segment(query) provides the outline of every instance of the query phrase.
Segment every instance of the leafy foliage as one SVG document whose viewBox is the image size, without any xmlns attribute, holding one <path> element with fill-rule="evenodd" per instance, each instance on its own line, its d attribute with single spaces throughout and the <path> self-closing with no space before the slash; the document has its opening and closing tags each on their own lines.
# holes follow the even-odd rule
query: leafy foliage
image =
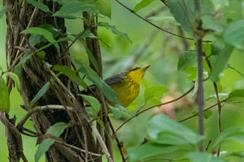
<svg viewBox="0 0 244 162">
<path fill-rule="evenodd" d="M 50 87 L 50 82 L 46 82 L 48 83 L 45 83 L 42 87 L 33 98 L 31 101 L 31 106 L 33 106 L 40 98 L 44 96 L 49 89 Z"/>
<path fill-rule="evenodd" d="M 169 118 L 164 115 L 158 115 L 154 117 L 148 122 L 147 131 L 147 137 L 148 143 L 138 146 L 129 150 L 129 159 L 132 161 L 142 161 L 157 156 L 163 157 L 167 159 L 168 158 L 174 158 L 170 156 L 173 154 L 176 155 L 177 153 L 178 157 L 183 159 L 183 155 L 192 150 L 193 151 L 198 143 L 200 141 L 204 138 L 198 135 L 188 128 L 176 122 Z M 148 150 L 152 150 L 150 151 L 148 153 Z M 177 156 L 174 156 L 175 159 Z"/>
<path fill-rule="evenodd" d="M 217 134 L 215 121 L 216 112 L 209 110 L 205 112 L 206 118 L 206 137 L 198 136 L 194 123 L 181 124 L 163 115 L 159 115 L 153 111 L 149 113 L 150 118 L 137 119 L 137 115 L 132 121 L 135 125 L 131 124 L 134 129 L 125 129 L 118 133 L 119 140 L 125 143 L 129 141 L 122 141 L 123 135 L 134 140 L 134 134 L 141 138 L 145 138 L 145 143 L 134 143 L 124 147 L 127 152 L 129 161 L 152 161 L 156 158 L 165 160 L 222 162 L 227 156 L 217 157 L 211 153 L 228 140 L 236 140 L 243 143 L 243 127 L 236 128 L 232 125 L 234 118 L 225 119 L 229 111 L 224 109 L 236 101 L 242 102 L 244 96 L 243 79 L 237 80 L 235 75 L 228 76 L 230 73 L 226 67 L 238 53 L 238 58 L 233 62 L 241 62 L 244 42 L 243 0 L 207 0 L 201 1 L 201 15 L 196 15 L 194 7 L 194 0 L 168 0 L 158 1 L 148 0 L 128 1 L 125 6 L 134 6 L 132 13 L 139 12 L 153 23 L 159 23 L 159 27 L 170 31 L 183 38 L 178 40 L 173 37 L 164 35 L 158 38 L 158 33 L 150 37 L 148 33 L 150 28 L 137 20 L 129 14 L 124 17 L 124 13 L 108 0 L 53 0 L 61 6 L 57 12 L 52 12 L 50 8 L 40 0 L 27 0 L 28 4 L 55 17 L 64 18 L 67 26 L 67 32 L 63 34 L 66 40 L 70 40 L 70 36 L 76 37 L 69 51 L 71 59 L 76 64 L 75 69 L 65 65 L 51 65 L 53 70 L 69 79 L 83 89 L 87 88 L 87 85 L 95 85 L 101 93 L 111 102 L 117 104 L 111 111 L 115 119 L 122 120 L 113 122 L 115 126 L 126 118 L 133 116 L 128 110 L 120 106 L 117 96 L 111 88 L 99 77 L 95 71 L 99 68 L 93 54 L 84 43 L 89 38 L 103 41 L 102 35 L 107 38 L 109 43 L 105 42 L 107 47 L 101 49 L 106 74 L 122 71 L 138 64 L 150 64 L 154 67 L 148 75 L 150 86 L 145 86 L 133 107 L 138 107 L 144 104 L 159 104 L 164 99 L 163 95 L 172 97 L 164 92 L 174 92 L 178 93 L 186 89 L 188 85 L 197 80 L 196 52 L 194 40 L 183 39 L 186 37 L 193 38 L 197 29 L 196 18 L 200 17 L 203 29 L 202 38 L 203 36 L 204 71 L 206 75 L 204 84 L 205 98 L 211 98 L 205 101 L 206 106 L 215 103 L 216 94 L 213 94 L 213 87 L 208 86 L 214 82 L 217 84 L 218 94 L 230 94 L 222 101 L 228 103 L 221 106 L 222 112 L 220 120 L 227 120 L 221 133 Z M 38 50 L 34 54 L 45 62 L 45 55 L 44 48 L 53 45 L 58 49 L 58 31 L 51 26 L 41 25 L 43 26 L 34 26 L 24 30 L 21 34 L 28 34 L 28 44 Z M 89 30 L 82 31 L 77 34 L 71 30 L 76 27 L 83 30 L 81 21 L 85 11 L 96 18 L 96 26 L 99 30 L 97 36 Z M 90 118 L 97 119 L 101 108 L 100 101 L 94 97 L 80 94 L 83 99 Z M 5 72 L 15 83 L 17 89 L 21 90 L 18 76 L 21 72 L 22 68 L 33 55 L 26 50 L 15 68 L 17 74 L 10 72 Z M 0 77 L 0 111 L 8 113 L 10 96 L 4 79 Z M 35 161 L 39 161 L 40 157 L 56 142 L 52 139 L 46 139 L 38 146 L 35 157 Z M 66 123 L 57 123 L 48 129 L 46 135 L 50 134 L 56 137 L 60 136 L 67 127 Z M 51 86 L 50 82 L 46 82 L 31 100 L 32 107 L 47 93 Z M 181 103 L 173 109 L 176 116 L 190 116 L 188 109 L 193 105 L 187 105 L 187 111 Z M 204 141 L 206 144 L 209 140 L 213 141 L 205 153 L 195 152 L 199 142 Z M 232 153 L 232 148 L 224 148 L 228 155 L 234 154 L 243 159 L 243 152 L 239 151 Z M 160 10 L 160 14 L 153 15 L 152 9 L 163 6 L 167 8 Z M 232 114 L 241 117 L 241 112 L 233 107 Z M 5 6 L 0 8 L 0 17 L 8 10 Z M 146 122 L 146 131 L 137 131 L 137 127 L 143 127 Z M 49 44 L 40 48 L 36 46 L 43 42 Z M 242 65 L 237 65 L 238 71 L 243 72 Z M 89 63 L 95 66 L 95 70 L 89 67 Z M 77 56 L 80 60 L 73 59 L 73 55 Z M 233 128 L 226 129 L 226 124 Z M 171 18 L 175 19 L 173 25 Z M 84 57 L 88 57 L 88 63 Z M 138 26 L 133 27 L 138 22 Z M 84 50 L 80 50 L 81 45 Z M 125 33 L 119 30 L 127 31 Z M 113 7 L 113 15 L 111 12 Z"/>
<path fill-rule="evenodd" d="M 81 1 L 77 0 L 72 0 L 70 1 L 56 1 L 63 6 L 58 11 L 53 14 L 53 16 L 64 17 L 64 18 L 73 19 L 82 17 L 82 13 L 86 11 L 86 12 L 93 13 L 100 13 L 105 16 L 110 17 L 111 17 L 111 7 L 110 0 L 85 0 Z"/>
<path fill-rule="evenodd" d="M 238 49 L 244 49 L 244 33 L 242 29 L 244 28 L 244 20 L 239 20 L 237 21 L 236 21 L 228 25 L 228 26 L 224 32 L 224 33 L 223 37 L 226 42 L 235 47 Z"/>
<path fill-rule="evenodd" d="M 41 10 L 45 12 L 51 12 L 47 5 L 43 4 L 41 1 L 37 0 L 27 0 L 27 4 L 28 3 L 34 6 L 35 7 L 36 7 Z"/>
<path fill-rule="evenodd" d="M 52 139 L 46 139 L 44 140 L 43 140 L 41 144 L 38 145 L 35 155 L 35 162 L 38 162 L 42 155 L 44 155 L 45 152 L 48 151 L 49 148 L 53 145 L 55 141 Z M 52 135 L 56 137 L 59 137 L 68 126 L 67 124 L 62 122 L 57 122 L 59 123 L 56 123 L 50 127 L 47 131 L 45 135 L 48 136 L 48 134 Z"/>
<path fill-rule="evenodd" d="M 92 81 L 96 86 L 105 96 L 108 100 L 115 103 L 119 103 L 121 101 L 119 101 L 117 96 L 110 86 L 107 85 L 98 75 L 95 71 L 88 66 L 81 63 L 79 64 L 80 66 L 78 70 L 82 73 L 87 75 L 85 76 L 89 77 L 87 78 Z"/>
<path fill-rule="evenodd" d="M 142 9 L 147 6 L 153 2 L 153 0 L 142 0 L 135 6 L 134 11 L 136 12 Z"/>
<path fill-rule="evenodd" d="M 217 54 L 214 64 L 213 69 L 210 75 L 210 79 L 214 81 L 216 81 L 218 78 L 219 74 L 223 71 L 227 64 L 233 50 L 233 47 L 228 45 L 227 44 L 224 48 L 217 51 L 216 50 Z"/>
<path fill-rule="evenodd" d="M 75 82 L 79 85 L 83 87 L 83 88 L 88 86 L 86 84 L 80 77 L 79 77 L 76 71 L 72 70 L 69 66 L 59 65 L 54 65 L 53 70 L 60 72 L 60 73 L 65 75 L 70 79 Z"/>
<path fill-rule="evenodd" d="M 31 27 L 29 28 L 28 28 L 22 31 L 21 33 L 25 34 L 38 35 L 42 36 L 44 38 L 49 42 L 55 46 L 57 50 L 58 49 L 59 49 L 58 45 L 55 43 L 58 41 L 56 41 L 54 36 L 52 32 L 49 30 L 43 27 Z"/>
<path fill-rule="evenodd" d="M 101 105 L 97 99 L 95 97 L 86 95 L 81 95 L 85 101 L 89 104 L 90 104 L 90 107 L 87 106 L 86 110 L 88 113 L 92 118 L 97 118 L 97 116 L 99 112 L 101 109 Z"/>
<path fill-rule="evenodd" d="M 224 160 L 223 160 L 212 155 L 213 154 L 205 153 L 193 152 L 188 154 L 187 155 L 187 156 L 190 160 L 192 162 L 204 161 L 213 162 L 224 162 Z"/>
<path fill-rule="evenodd" d="M 192 33 L 193 26 L 194 20 L 195 15 L 194 17 L 193 5 L 193 1 L 191 0 L 171 0 L 166 2 L 172 14 L 175 18 L 181 25 L 184 30 L 190 33 Z"/>
</svg>

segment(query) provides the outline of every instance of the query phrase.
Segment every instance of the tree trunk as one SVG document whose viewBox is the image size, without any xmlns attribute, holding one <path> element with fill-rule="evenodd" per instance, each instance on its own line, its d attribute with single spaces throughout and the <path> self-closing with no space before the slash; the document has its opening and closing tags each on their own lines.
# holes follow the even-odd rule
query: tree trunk
<svg viewBox="0 0 244 162">
<path fill-rule="evenodd" d="M 85 161 L 88 159 L 97 162 L 101 162 L 101 157 L 95 157 L 87 152 L 99 153 L 101 149 L 97 146 L 96 139 L 93 137 L 91 127 L 86 114 L 83 104 L 82 99 L 78 97 L 78 87 L 66 77 L 62 76 L 57 77 L 50 67 L 49 65 L 53 65 L 57 64 L 66 65 L 72 67 L 68 50 L 68 42 L 65 41 L 57 43 L 59 50 L 53 45 L 43 50 L 46 54 L 45 59 L 40 58 L 36 53 L 36 49 L 30 46 L 28 42 L 29 37 L 20 32 L 29 27 L 48 24 L 55 28 L 59 31 L 56 40 L 63 37 L 65 32 L 64 19 L 60 18 L 54 17 L 49 13 L 45 13 L 29 4 L 24 0 L 4 0 L 4 4 L 7 8 L 7 41 L 6 45 L 8 70 L 13 71 L 17 66 L 21 59 L 28 55 L 32 57 L 28 61 L 21 66 L 20 81 L 21 79 L 21 95 L 24 101 L 24 106 L 27 111 L 29 111 L 33 108 L 30 102 L 40 89 L 48 82 L 50 82 L 50 88 L 40 100 L 34 106 L 57 105 L 61 105 L 73 107 L 75 111 L 61 110 L 54 110 L 38 111 L 31 116 L 36 132 L 37 137 L 42 137 L 50 126 L 57 122 L 65 122 L 71 125 L 62 135 L 62 139 L 65 143 L 84 149 L 86 153 L 75 150 L 59 143 L 52 145 L 46 154 L 46 158 L 48 162 L 68 162 Z M 12 144 L 8 143 L 9 150 L 9 154 L 12 155 L 18 154 L 10 161 L 19 161 L 22 156 L 22 160 L 25 156 L 18 155 L 19 147 L 22 147 L 22 143 L 20 135 L 12 130 L 13 135 L 20 137 L 14 145 L 16 145 L 13 150 Z M 43 0 L 43 3 L 47 5 L 52 12 L 55 12 L 59 7 L 57 4 L 50 0 Z M 42 47 L 48 43 L 42 42 L 35 46 Z M 9 79 L 8 81 L 8 85 L 11 90 L 12 83 Z M 13 136 L 9 132 L 8 138 L 10 141 Z M 7 117 L 5 121 L 11 121 Z M 101 71 L 97 72 L 101 75 Z M 16 123 L 12 123 L 13 127 Z"/>
</svg>

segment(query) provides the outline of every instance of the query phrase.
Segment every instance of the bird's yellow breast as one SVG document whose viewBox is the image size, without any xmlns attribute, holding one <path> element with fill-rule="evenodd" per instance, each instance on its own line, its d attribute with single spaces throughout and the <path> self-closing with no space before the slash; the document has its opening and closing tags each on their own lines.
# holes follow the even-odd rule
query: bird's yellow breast
<svg viewBox="0 0 244 162">
<path fill-rule="evenodd" d="M 114 90 L 118 97 L 122 105 L 122 106 L 127 107 L 138 95 L 140 90 L 140 86 L 138 82 L 132 81 L 131 79 L 125 78 L 121 83 L 112 85 L 112 89 Z"/>
</svg>

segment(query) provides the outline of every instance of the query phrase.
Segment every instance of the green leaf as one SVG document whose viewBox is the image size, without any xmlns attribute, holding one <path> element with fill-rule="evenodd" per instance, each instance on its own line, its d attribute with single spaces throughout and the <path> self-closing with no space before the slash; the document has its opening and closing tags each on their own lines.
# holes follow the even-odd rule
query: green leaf
<svg viewBox="0 0 244 162">
<path fill-rule="evenodd" d="M 234 98 L 243 98 L 244 96 L 244 90 L 242 89 L 237 89 L 239 90 L 235 90 L 230 93 L 228 99 L 226 100 L 230 100 Z"/>
<path fill-rule="evenodd" d="M 50 82 L 47 82 L 47 83 L 43 85 L 43 86 L 37 93 L 33 98 L 31 101 L 30 105 L 33 106 L 40 98 L 44 96 L 47 91 L 49 90 L 50 86 Z"/>
<path fill-rule="evenodd" d="M 51 43 L 55 44 L 56 42 L 55 37 L 54 39 L 53 33 L 46 29 L 41 27 L 32 27 L 28 28 L 22 31 L 21 33 L 26 34 L 35 34 L 43 36 L 45 39 Z"/>
<path fill-rule="evenodd" d="M 29 59 L 33 56 L 29 53 L 23 53 L 25 54 L 21 57 L 19 63 L 15 66 L 20 66 L 25 64 L 28 60 L 31 60 Z"/>
<path fill-rule="evenodd" d="M 46 134 L 50 134 L 54 136 L 59 137 L 68 126 L 68 124 L 63 122 L 59 122 L 57 123 L 56 123 L 49 128 L 48 129 Z"/>
<path fill-rule="evenodd" d="M 18 91 L 20 91 L 20 80 L 17 74 L 16 74 L 12 72 L 7 72 L 6 75 L 13 80 Z"/>
<path fill-rule="evenodd" d="M 167 90 L 167 88 L 163 86 L 152 86 L 150 87 L 146 87 L 144 93 L 144 99 L 146 103 L 154 101 L 153 102 L 154 104 L 156 103 L 160 103 L 160 101 L 163 95 Z"/>
<path fill-rule="evenodd" d="M 82 13 L 85 11 L 90 12 L 96 12 L 96 6 L 95 2 L 88 0 L 76 1 L 78 0 L 72 0 L 70 1 L 66 1 L 60 9 L 52 15 L 54 16 L 68 18 L 73 18 L 82 17 Z"/>
<path fill-rule="evenodd" d="M 231 45 L 239 49 L 244 49 L 244 20 L 242 19 L 243 20 L 239 20 L 232 23 L 228 26 L 224 32 L 223 37 L 226 42 Z"/>
<path fill-rule="evenodd" d="M 223 71 L 227 64 L 233 50 L 233 47 L 229 45 L 227 45 L 222 49 L 217 51 L 217 55 L 214 64 L 213 62 L 213 67 L 211 72 L 210 75 L 210 79 L 213 81 L 217 81 L 220 73 Z"/>
<path fill-rule="evenodd" d="M 241 137 L 240 140 L 242 142 L 243 142 L 244 130 L 244 128 L 232 128 L 234 127 L 226 129 L 225 129 L 216 139 L 213 144 L 212 144 L 210 148 L 212 149 L 216 149 L 214 148 L 218 147 L 218 145 L 228 140 L 229 139 L 239 139 L 237 138 Z"/>
<path fill-rule="evenodd" d="M 177 157 L 179 158 L 180 156 L 188 151 L 188 148 L 186 147 L 168 146 L 154 143 L 147 143 L 145 144 L 131 148 L 128 150 L 128 154 L 129 162 L 150 161 L 154 161 L 149 159 L 152 158 L 156 157 L 160 158 L 165 159 L 171 158 L 174 159 Z M 177 159 L 176 161 L 178 161 Z M 180 159 L 179 161 L 181 161 Z"/>
<path fill-rule="evenodd" d="M 215 18 L 212 16 L 208 15 L 204 15 L 201 20 L 202 20 L 204 30 L 205 29 L 207 29 L 215 31 L 219 33 L 223 32 L 224 29 L 220 22 Z"/>
<path fill-rule="evenodd" d="M 110 0 L 97 0 L 97 2 L 96 2 L 100 13 L 103 14 L 103 15 L 108 17 L 111 18 L 111 5 Z"/>
<path fill-rule="evenodd" d="M 148 124 L 148 128 L 147 130 L 149 138 L 152 141 L 160 144 L 175 145 L 187 145 L 185 144 L 195 145 L 204 138 L 200 136 L 195 133 L 191 130 L 185 126 L 175 121 L 164 115 L 157 115 L 150 120 Z"/>
<path fill-rule="evenodd" d="M 96 86 L 105 96 L 108 100 L 114 103 L 120 103 L 120 102 L 116 94 L 111 87 L 104 82 L 98 75 L 95 71 L 88 66 L 76 60 L 77 61 L 79 66 L 80 66 L 79 71 L 82 73 L 87 74 L 85 75 L 89 78 L 88 79 L 92 81 Z"/>
<path fill-rule="evenodd" d="M 177 69 L 180 70 L 184 70 L 190 67 L 195 67 L 196 65 L 196 51 L 185 51 L 184 54 L 181 55 L 178 62 Z"/>
<path fill-rule="evenodd" d="M 53 70 L 60 72 L 76 83 L 84 88 L 85 87 L 87 87 L 86 83 L 80 78 L 76 71 L 75 71 L 68 66 L 62 65 L 54 65 L 53 68 Z"/>
<path fill-rule="evenodd" d="M 181 24 L 182 28 L 187 32 L 191 34 L 194 22 L 195 17 L 193 8 L 193 4 L 194 4 L 192 0 L 168 0 L 167 3 L 167 5 L 170 11 L 176 20 L 177 21 Z"/>
<path fill-rule="evenodd" d="M 188 154 L 187 155 L 187 156 L 191 162 L 223 162 L 225 161 L 221 159 L 212 155 L 212 154 L 207 153 L 193 152 Z"/>
<path fill-rule="evenodd" d="M 38 162 L 40 160 L 41 156 L 45 154 L 45 152 L 47 152 L 51 145 L 54 144 L 55 141 L 51 139 L 45 139 L 40 145 L 39 143 L 37 150 L 35 154 L 35 162 Z M 64 131 L 68 126 L 67 124 L 62 122 L 57 122 L 59 123 L 56 123 L 49 128 L 48 129 L 46 134 L 50 134 L 56 137 L 59 137 Z"/>
<path fill-rule="evenodd" d="M 151 4 L 154 0 L 142 0 L 135 6 L 134 11 L 137 12 L 142 9 L 146 7 Z"/>
<path fill-rule="evenodd" d="M 128 119 L 130 116 L 131 118 L 131 115 L 126 108 L 120 105 L 114 105 L 116 106 L 111 107 L 111 111 L 113 115 L 113 118 L 117 120 L 121 120 Z"/>
<path fill-rule="evenodd" d="M 206 56 L 208 56 L 212 55 L 212 50 L 213 52 L 212 46 L 212 42 L 206 42 L 204 43 L 203 44 L 203 52 L 204 52 Z"/>
<path fill-rule="evenodd" d="M 21 75 L 21 71 L 22 67 L 27 61 L 31 59 L 32 55 L 33 54 L 28 53 L 24 53 L 20 59 L 20 60 L 16 66 L 14 68 L 14 72 L 18 75 L 20 76 Z"/>
<path fill-rule="evenodd" d="M 43 1 L 37 0 L 27 0 L 27 4 L 28 3 L 41 10 L 45 12 L 51 12 L 48 7 L 48 6 L 43 3 L 41 2 Z"/>
<path fill-rule="evenodd" d="M 43 41 L 42 36 L 34 34 L 30 36 L 28 41 L 31 47 L 36 47 L 34 46 L 42 42 Z"/>
<path fill-rule="evenodd" d="M 243 18 L 242 17 L 242 12 L 243 14 L 242 7 L 242 0 L 228 0 L 227 6 L 226 4 L 224 8 L 223 8 L 224 18 L 229 22 Z"/>
<path fill-rule="evenodd" d="M 89 103 L 92 109 L 91 108 L 90 115 L 93 117 L 97 117 L 97 115 L 99 112 L 101 108 L 101 104 L 99 102 L 95 97 L 82 94 L 83 95 L 81 95 L 84 100 Z"/>
<path fill-rule="evenodd" d="M 10 99 L 9 95 L 8 88 L 3 78 L 1 76 L 0 78 L 0 112 L 4 112 L 8 113 L 10 108 Z"/>
<path fill-rule="evenodd" d="M 47 152 L 50 147 L 54 142 L 54 141 L 50 139 L 48 139 L 44 140 L 41 144 L 39 144 L 36 152 L 35 153 L 35 162 L 38 162 L 42 156 L 43 154 L 44 156 L 45 152 Z"/>
<path fill-rule="evenodd" d="M 130 42 L 132 42 L 127 34 L 120 31 L 116 28 L 116 26 L 108 24 L 109 23 L 103 22 L 99 22 L 97 25 L 101 27 L 103 27 L 115 34 L 126 40 Z"/>
</svg>

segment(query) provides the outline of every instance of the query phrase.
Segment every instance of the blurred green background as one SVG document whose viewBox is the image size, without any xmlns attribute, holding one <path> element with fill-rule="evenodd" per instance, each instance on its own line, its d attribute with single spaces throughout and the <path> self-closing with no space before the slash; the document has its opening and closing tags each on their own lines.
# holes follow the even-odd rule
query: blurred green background
<svg viewBox="0 0 244 162">
<path fill-rule="evenodd" d="M 140 96 L 129 107 L 125 113 L 133 113 L 139 107 L 143 105 L 146 107 L 155 103 L 159 103 L 162 98 L 172 97 L 176 97 L 190 88 L 192 83 L 185 72 L 177 71 L 177 65 L 179 57 L 183 54 L 184 50 L 182 40 L 175 37 L 159 31 L 145 22 L 139 19 L 128 11 L 120 6 L 116 2 L 112 1 L 112 16 L 110 20 L 101 16 L 100 20 L 115 25 L 118 30 L 128 35 L 130 40 L 126 39 L 124 35 L 116 35 L 104 28 L 99 28 L 99 36 L 102 49 L 102 53 L 104 66 L 104 76 L 107 77 L 113 74 L 119 73 L 129 67 L 146 65 L 150 64 L 151 66 L 146 75 L 142 85 Z M 154 114 L 159 112 L 150 111 L 134 119 L 119 131 L 118 136 L 127 148 L 134 146 L 141 143 L 146 135 L 145 131 L 147 120 Z M 231 127 L 244 127 L 244 113 L 243 108 L 244 104 L 240 103 L 236 104 L 229 104 L 225 103 L 223 107 L 222 117 L 223 125 L 223 129 Z M 221 84 L 221 94 L 225 95 L 235 89 L 244 89 L 244 77 L 228 67 L 221 76 L 219 84 Z M 167 10 L 162 9 L 162 14 L 149 19 L 172 32 L 178 32 L 177 24 L 170 15 Z M 206 135 L 207 139 L 212 140 L 216 137 L 218 132 L 217 127 L 216 108 L 209 112 L 205 121 Z M 18 122 L 25 113 L 20 107 L 21 97 L 15 88 L 11 93 L 11 106 L 10 117 L 16 116 Z M 5 17 L 0 17 L 0 66 L 6 70 L 5 47 L 5 40 L 6 30 Z M 24 153 L 30 161 L 34 161 L 34 156 L 36 148 L 36 139 L 23 135 Z M 8 162 L 8 154 L 4 126 L 0 122 L 0 162 Z M 244 68 L 243 59 L 243 51 L 235 50 L 232 55 L 229 64 L 240 72 L 244 74 Z M 70 50 L 72 57 L 80 59 L 87 63 L 87 57 L 81 43 L 77 42 Z M 204 83 L 205 91 L 206 105 L 215 104 L 213 87 L 211 82 L 208 81 Z M 66 23 L 69 33 L 77 33 L 83 30 L 82 20 L 67 20 Z M 222 150 L 240 151 L 244 149 L 243 143 L 238 143 L 233 140 L 224 142 Z M 176 113 L 177 119 L 181 119 L 192 114 L 192 112 L 196 112 L 193 105 L 189 104 L 185 109 L 181 109 L 182 104 L 179 104 L 178 113 Z M 138 13 L 145 16 L 154 9 L 159 9 L 159 3 L 155 1 L 147 8 Z M 197 120 L 195 118 L 183 123 L 197 132 Z M 139 1 L 135 0 L 128 1 L 123 1 L 128 6 L 132 8 Z M 187 102 L 192 103 L 194 94 L 190 94 L 187 98 Z M 114 119 L 113 122 L 116 128 L 122 121 Z M 189 42 L 190 49 L 194 49 L 194 42 Z M 115 154 L 119 157 L 116 146 L 114 144 Z M 26 126 L 32 128 L 30 121 Z M 230 159 L 230 161 L 239 161 L 236 159 Z"/>
</svg>

